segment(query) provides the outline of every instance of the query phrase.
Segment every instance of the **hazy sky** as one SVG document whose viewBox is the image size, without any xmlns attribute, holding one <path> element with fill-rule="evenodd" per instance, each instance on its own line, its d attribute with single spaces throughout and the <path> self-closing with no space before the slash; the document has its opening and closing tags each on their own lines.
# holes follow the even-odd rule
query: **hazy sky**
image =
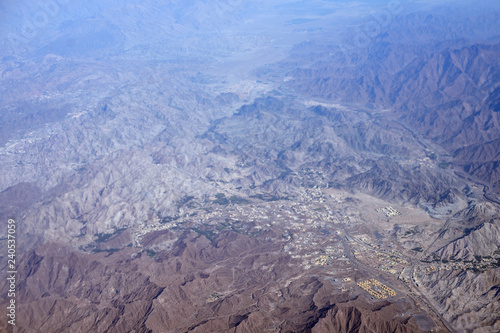
<svg viewBox="0 0 500 333">
<path fill-rule="evenodd" d="M 399 1 L 395 0 L 360 1 L 293 1 L 289 0 L 267 1 L 194 1 L 179 1 L 161 2 L 150 0 L 122 1 L 99 1 L 71 2 L 66 0 L 22 1 L 7 0 L 0 4 L 0 40 L 2 56 L 52 52 L 58 47 L 66 53 L 69 46 L 73 56 L 79 52 L 84 55 L 86 50 L 104 47 L 107 51 L 114 46 L 118 51 L 131 50 L 141 45 L 158 49 L 167 47 L 184 48 L 201 47 L 203 43 L 209 43 L 205 37 L 200 40 L 195 37 L 208 34 L 228 36 L 235 35 L 254 36 L 255 45 L 267 42 L 263 39 L 275 39 L 286 44 L 316 38 L 320 33 L 324 34 L 321 38 L 334 39 L 336 34 L 345 35 L 344 28 L 350 33 L 357 34 L 353 29 L 366 29 L 368 34 L 377 34 L 389 30 L 391 22 L 421 8 L 446 6 L 457 13 L 456 21 L 461 22 L 463 15 L 468 15 L 468 10 L 460 12 L 457 8 L 473 4 L 469 15 L 478 15 L 481 6 L 500 7 L 500 1 L 484 1 L 477 3 L 472 1 L 432 0 Z M 221 46 L 213 44 L 213 50 Z M 441 13 L 436 8 L 436 15 Z M 448 23 L 454 18 L 447 18 Z M 246 48 L 242 45 L 236 47 Z"/>
</svg>

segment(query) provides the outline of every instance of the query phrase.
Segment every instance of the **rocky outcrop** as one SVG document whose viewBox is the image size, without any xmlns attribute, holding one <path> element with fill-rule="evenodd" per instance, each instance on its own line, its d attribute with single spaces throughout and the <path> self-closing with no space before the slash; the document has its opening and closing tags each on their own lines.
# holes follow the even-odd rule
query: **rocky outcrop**
<svg viewBox="0 0 500 333">
<path fill-rule="evenodd" d="M 500 283 L 499 277 L 500 269 L 498 268 L 480 274 L 469 271 L 459 271 L 455 270 L 435 272 L 430 275 L 422 275 L 423 283 L 426 289 L 427 297 L 433 301 L 444 315 L 447 320 L 460 332 L 497 332 L 500 328 L 500 315 L 499 317 L 500 304 L 499 299 L 500 291 L 498 287 Z"/>
<path fill-rule="evenodd" d="M 2 3 L 0 50 L 0 221 L 13 217 L 17 222 L 19 331 L 54 332 L 324 332 L 416 332 L 442 328 L 430 310 L 407 297 L 385 301 L 363 298 L 353 282 L 373 276 L 376 268 L 345 266 L 344 254 L 337 270 L 312 265 L 309 260 L 325 251 L 323 242 L 305 238 L 304 244 L 315 243 L 316 250 L 293 255 L 284 250 L 284 241 L 303 236 L 299 220 L 329 241 L 351 229 L 357 234 L 376 235 L 379 242 L 392 241 L 391 250 L 406 251 L 414 267 L 419 259 L 482 261 L 500 246 L 498 207 L 489 191 L 499 189 L 499 75 L 498 12 L 492 9 L 439 7 L 433 15 L 410 7 L 392 10 L 389 22 L 365 44 L 352 49 L 360 58 L 351 59 L 337 46 L 356 36 L 339 29 L 337 40 L 332 34 L 338 12 L 369 8 L 328 2 L 200 1 L 88 1 L 84 3 L 53 0 L 50 4 Z M 465 331 L 498 329 L 498 268 L 487 270 L 451 270 L 419 275 L 428 297 L 452 325 Z M 256 229 L 253 204 L 292 200 L 293 213 L 279 229 L 267 215 Z M 373 210 L 379 198 L 420 212 L 391 219 Z M 367 196 L 368 202 L 337 196 L 335 191 Z M 457 166 L 482 180 L 481 184 L 457 174 Z M 5 306 L 6 280 L 2 276 L 0 306 Z M 6 252 L 0 253 L 0 274 L 5 274 Z M 0 243 L 5 250 L 7 228 L 0 228 Z M 325 212 L 329 222 L 319 226 L 315 217 Z M 354 207 L 363 206 L 369 213 L 344 208 L 344 200 Z M 309 195 L 312 190 L 336 195 L 326 198 Z M 371 223 L 376 220 L 385 226 L 380 234 Z M 350 276 L 352 287 L 334 279 Z M 420 225 L 424 211 L 433 216 Z M 5 317 L 0 318 L 0 330 L 6 330 Z M 315 207 L 293 201 L 301 197 Z M 303 217 L 299 210 L 311 210 L 311 216 Z M 236 209 L 246 204 L 246 216 Z M 47 21 L 33 21 L 45 14 Z"/>
<path fill-rule="evenodd" d="M 435 252 L 440 258 L 448 259 L 451 258 L 465 260 L 474 260 L 474 256 L 489 256 L 500 248 L 500 228 L 498 225 L 498 221 L 483 223 L 471 229 L 465 230 L 465 234 L 457 239 L 453 240 L 445 246 Z"/>
<path fill-rule="evenodd" d="M 151 257 L 146 254 L 149 250 L 138 254 L 133 247 L 110 253 L 85 254 L 65 246 L 52 243 L 46 244 L 23 255 L 18 270 L 18 312 L 25 314 L 17 320 L 18 330 L 95 332 L 116 331 L 161 332 L 205 332 L 210 331 L 233 332 L 261 332 L 267 330 L 279 330 L 302 332 L 320 332 L 330 329 L 341 332 L 365 332 L 370 328 L 382 332 L 416 332 L 425 331 L 414 318 L 397 316 L 402 306 L 383 301 L 369 303 L 349 293 L 341 293 L 329 281 L 320 276 L 297 273 L 287 257 L 279 252 L 279 241 L 259 239 L 234 233 L 221 234 L 212 244 L 206 237 L 193 233 L 184 234 L 170 249 L 164 249 Z M 149 244 L 166 235 L 160 232 L 147 237 Z M 410 310 L 411 304 L 403 303 Z M 1 322 L 4 330 L 7 323 Z"/>
</svg>

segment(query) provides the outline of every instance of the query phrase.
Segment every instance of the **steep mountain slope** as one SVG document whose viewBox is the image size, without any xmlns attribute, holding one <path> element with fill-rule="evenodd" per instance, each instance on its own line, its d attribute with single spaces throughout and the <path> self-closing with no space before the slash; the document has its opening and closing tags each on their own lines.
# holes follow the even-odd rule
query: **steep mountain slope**
<svg viewBox="0 0 500 333">
<path fill-rule="evenodd" d="M 363 110 L 326 108 L 319 106 L 306 110 L 287 107 L 276 98 L 256 100 L 254 104 L 241 108 L 239 112 L 230 118 L 219 120 L 205 136 L 210 139 L 226 147 L 226 154 L 242 152 L 246 158 L 243 162 L 252 165 L 259 165 L 258 160 L 267 159 L 268 168 L 273 166 L 282 169 L 278 182 L 295 183 L 293 173 L 305 168 L 320 168 L 326 175 L 332 186 L 359 190 L 383 198 L 416 204 L 423 202 L 432 204 L 443 203 L 442 199 L 451 187 L 459 187 L 451 203 L 457 203 L 466 199 L 461 193 L 461 185 L 453 177 L 433 163 L 427 164 L 420 161 L 426 159 L 426 146 L 409 131 L 397 123 L 389 121 L 379 114 Z M 267 186 L 273 189 L 273 180 Z M 241 135 L 245 127 L 245 136 Z M 418 188 L 413 187 L 420 182 Z"/>
<path fill-rule="evenodd" d="M 22 2 L 17 6 L 4 3 L 0 25 L 10 34 L 0 37 L 0 165 L 0 220 L 16 219 L 17 324 L 20 331 L 63 332 L 264 332 L 426 332 L 431 331 L 496 332 L 499 326 L 498 282 L 500 220 L 498 200 L 491 190 L 500 189 L 500 86 L 500 47 L 497 36 L 499 11 L 478 6 L 435 7 L 429 4 L 369 4 L 325 1 L 308 2 L 194 1 L 147 1 L 71 3 L 57 0 L 58 7 L 44 7 Z M 8 304 L 7 251 L 0 253 L 0 306 Z M 0 228 L 0 243 L 5 250 L 9 242 L 6 228 Z M 33 25 L 34 18 L 51 9 L 46 21 Z M 2 315 L 0 330 L 11 329 Z M 15 24 L 21 16 L 26 24 Z"/>
<path fill-rule="evenodd" d="M 427 40 L 431 36 L 436 39 L 440 32 L 431 32 L 429 36 L 411 44 L 404 41 L 394 29 L 390 29 L 387 33 L 376 36 L 366 47 L 356 51 L 363 59 L 355 66 L 343 66 L 346 54 L 342 53 L 337 57 L 333 46 L 330 61 L 320 55 L 312 66 L 287 71 L 285 86 L 302 93 L 335 101 L 375 105 L 376 107 L 390 109 L 394 116 L 413 129 L 439 144 L 457 159 L 454 163 L 474 175 L 498 188 L 498 150 L 495 145 L 500 134 L 499 127 L 498 99 L 500 70 L 499 65 L 500 44 L 494 43 L 473 44 L 464 40 L 440 42 Z M 409 15 L 398 19 L 410 26 L 417 26 L 423 19 L 422 15 Z M 442 15 L 431 18 L 447 26 Z M 461 27 L 469 30 L 470 23 L 462 22 Z M 321 43 L 313 44 L 308 47 L 320 48 Z M 486 19 L 483 23 L 495 25 L 491 20 Z M 286 71 L 289 65 L 285 62 L 282 66 Z M 473 155 L 466 151 L 475 151 Z"/>
</svg>

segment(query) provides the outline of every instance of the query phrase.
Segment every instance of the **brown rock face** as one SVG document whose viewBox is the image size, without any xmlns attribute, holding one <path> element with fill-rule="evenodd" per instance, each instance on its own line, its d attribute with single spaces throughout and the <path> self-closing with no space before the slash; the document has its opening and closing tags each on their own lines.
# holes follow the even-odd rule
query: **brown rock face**
<svg viewBox="0 0 500 333">
<path fill-rule="evenodd" d="M 154 260 L 143 253 L 138 255 L 130 248 L 112 253 L 85 254 L 61 245 L 47 244 L 24 255 L 19 268 L 19 313 L 25 314 L 18 319 L 18 332 L 256 332 L 271 331 L 294 332 L 372 332 L 418 332 L 423 331 L 411 316 L 400 317 L 401 306 L 408 308 L 409 304 L 403 302 L 398 305 L 385 301 L 369 303 L 355 294 L 338 290 L 330 280 L 312 272 L 298 275 L 290 258 L 280 253 L 280 244 L 229 232 L 212 242 L 194 233 L 188 233 L 178 240 L 172 250 L 159 252 Z M 151 242 L 165 237 L 165 232 L 156 237 L 149 237 Z M 1 327 L 6 328 L 4 320 Z"/>
<path fill-rule="evenodd" d="M 34 1 L 0 1 L 0 309 L 10 300 L 7 266 L 16 271 L 17 332 L 197 332 L 305 332 L 402 332 L 496 333 L 500 331 L 500 196 L 500 122 L 500 1 L 460 1 L 387 1 L 205 0 L 171 1 L 139 0 Z M 0 332 L 13 331 L 0 310 Z M 5 225 L 8 218 L 16 219 L 15 240 Z"/>
<path fill-rule="evenodd" d="M 343 333 L 356 332 L 364 333 L 373 332 L 425 332 L 424 328 L 419 327 L 416 320 L 407 317 L 403 318 L 394 317 L 394 313 L 395 309 L 393 304 L 387 304 L 387 308 L 375 310 L 360 302 L 355 302 L 347 304 L 341 304 L 329 310 L 318 322 L 311 330 L 312 333 L 331 332 L 339 332 Z"/>
<path fill-rule="evenodd" d="M 19 318 L 18 326 L 21 331 L 54 332 L 102 332 L 110 330 L 117 332 L 124 332 L 136 330 L 143 331 L 145 326 L 141 318 L 146 317 L 151 310 L 152 302 L 164 289 L 151 282 L 149 277 L 138 271 L 138 265 L 122 259 L 111 265 L 105 256 L 91 256 L 76 252 L 69 248 L 53 244 L 48 244 L 25 255 L 20 267 L 18 301 L 20 305 L 18 311 L 25 314 Z"/>
</svg>

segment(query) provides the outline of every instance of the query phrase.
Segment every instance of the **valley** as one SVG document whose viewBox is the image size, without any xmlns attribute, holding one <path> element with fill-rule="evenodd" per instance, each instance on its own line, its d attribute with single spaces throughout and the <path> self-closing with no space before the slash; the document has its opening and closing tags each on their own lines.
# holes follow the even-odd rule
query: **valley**
<svg viewBox="0 0 500 333">
<path fill-rule="evenodd" d="M 0 57 L 0 221 L 16 220 L 16 327 L 0 316 L 0 332 L 468 332 L 496 332 L 500 330 L 500 239 L 498 78 L 500 71 L 498 24 L 500 13 L 498 5 L 397 2 L 356 3 L 335 1 L 293 2 L 283 0 L 271 2 L 153 1 L 62 3 L 26 37 L 25 27 L 43 9 L 26 4 L 1 4 L 3 14 Z M 7 253 L 0 252 L 0 307 L 8 305 Z M 0 247 L 8 249 L 8 229 L 1 228 Z M 21 16 L 28 23 L 14 24 Z"/>
</svg>

